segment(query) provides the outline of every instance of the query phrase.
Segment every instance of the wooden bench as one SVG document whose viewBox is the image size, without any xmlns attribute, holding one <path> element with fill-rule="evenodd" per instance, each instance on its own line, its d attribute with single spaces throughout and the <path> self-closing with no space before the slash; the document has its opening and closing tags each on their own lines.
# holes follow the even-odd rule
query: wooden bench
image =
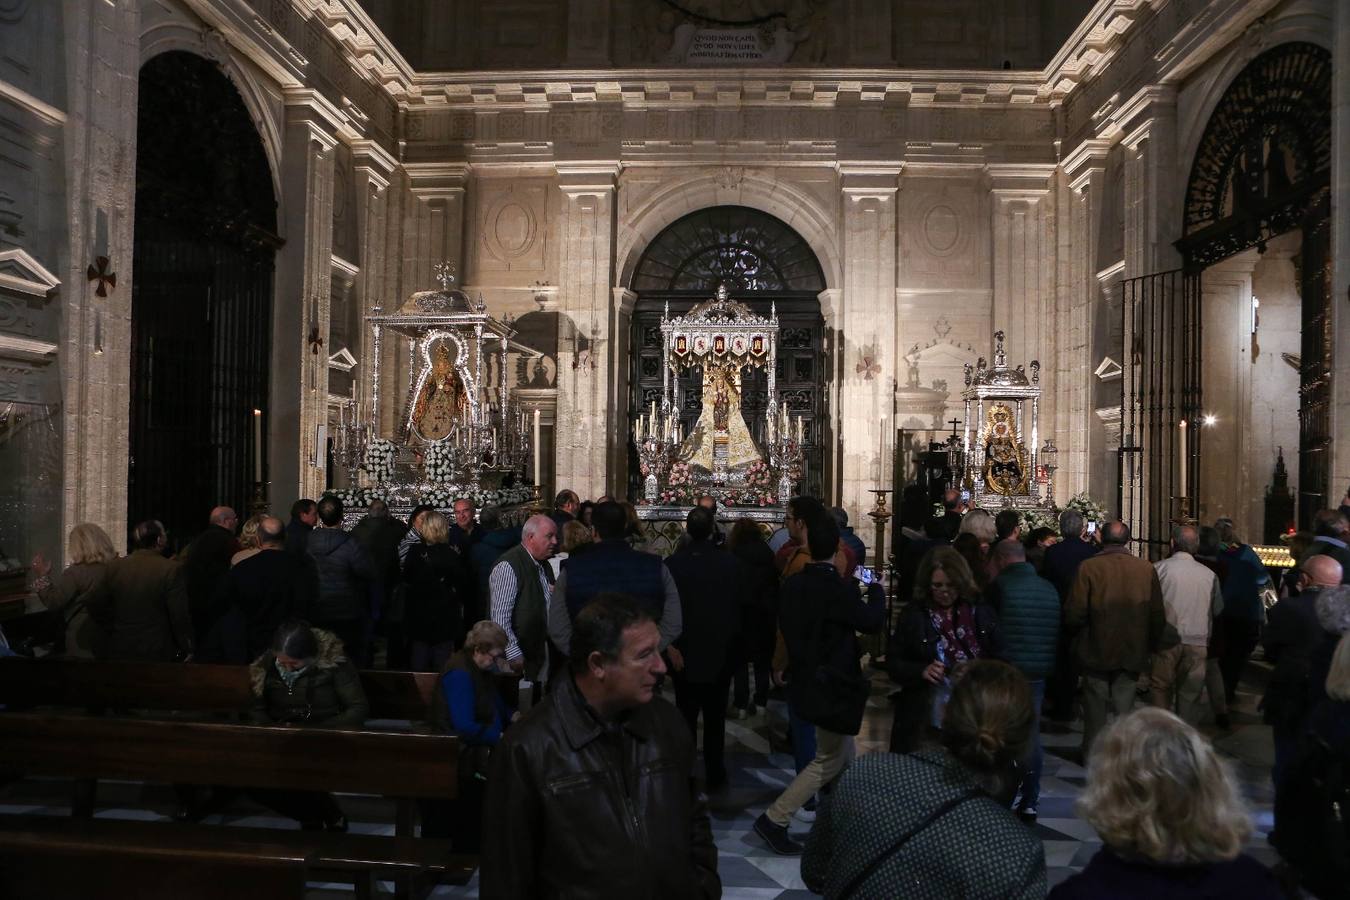
<svg viewBox="0 0 1350 900">
<path fill-rule="evenodd" d="M 358 896 L 370 896 L 375 878 L 394 876 L 404 894 L 440 881 L 466 882 L 477 860 L 452 854 L 447 841 L 415 839 L 416 798 L 455 798 L 457 791 L 456 767 L 459 741 L 450 735 L 245 725 L 210 722 L 111 718 L 12 712 L 0 714 L 0 770 L 30 775 L 88 779 L 121 779 L 169 784 L 210 782 L 225 787 L 346 792 L 391 797 L 396 803 L 396 837 L 151 823 L 108 822 L 104 843 L 132 846 L 155 840 L 152 834 L 181 834 L 215 842 L 219 848 L 266 843 L 288 848 L 295 857 L 303 856 L 314 869 L 334 873 L 356 884 Z M 13 817 L 27 825 L 30 817 Z"/>
<path fill-rule="evenodd" d="M 133 895 L 141 900 L 234 900 L 240 896 L 255 900 L 295 900 L 303 895 L 311 853 L 305 847 L 293 847 L 267 840 L 234 839 L 223 845 L 218 836 L 195 829 L 168 828 L 154 823 L 84 820 L 36 816 L 0 816 L 0 898 L 66 897 L 87 900 L 122 900 Z"/>
<path fill-rule="evenodd" d="M 0 661 L 0 703 L 21 708 L 43 707 L 133 709 L 158 712 L 171 711 L 207 714 L 242 714 L 254 704 L 249 668 L 240 666 L 169 663 L 113 662 L 63 658 L 9 658 Z M 433 673 L 362 670 L 360 674 L 370 706 L 371 720 L 407 720 L 415 723 L 427 721 L 439 677 Z M 519 681 L 518 676 L 498 675 L 499 689 L 513 708 Z"/>
</svg>

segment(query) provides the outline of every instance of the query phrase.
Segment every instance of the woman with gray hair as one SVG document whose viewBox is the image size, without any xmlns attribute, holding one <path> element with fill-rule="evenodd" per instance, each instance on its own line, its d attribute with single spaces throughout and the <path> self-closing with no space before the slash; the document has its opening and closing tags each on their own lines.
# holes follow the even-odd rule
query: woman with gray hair
<svg viewBox="0 0 1350 900">
<path fill-rule="evenodd" d="M 1101 836 L 1104 846 L 1082 871 L 1057 886 L 1049 895 L 1054 900 L 1103 900 L 1144 897 L 1157 900 L 1220 896 L 1232 900 L 1276 900 L 1284 896 L 1272 872 L 1241 850 L 1253 830 L 1249 814 L 1242 802 L 1234 775 L 1199 732 L 1169 711 L 1147 706 L 1119 718 L 1097 737 L 1090 759 L 1086 789 L 1078 802 L 1078 811 Z"/>
</svg>

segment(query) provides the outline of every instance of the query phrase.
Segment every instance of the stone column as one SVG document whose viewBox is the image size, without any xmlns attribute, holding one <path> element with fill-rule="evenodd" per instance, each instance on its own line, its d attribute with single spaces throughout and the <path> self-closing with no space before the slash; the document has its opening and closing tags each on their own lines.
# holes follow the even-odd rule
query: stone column
<svg viewBox="0 0 1350 900">
<path fill-rule="evenodd" d="M 993 327 L 1006 333 L 1005 346 L 1011 365 L 1027 364 L 1034 359 L 1048 361 L 1051 357 L 1055 332 L 1052 319 L 1053 266 L 1045 210 L 1054 167 L 1036 166 L 991 165 L 991 231 L 993 243 Z M 1054 391 L 1054 385 L 1047 385 L 1047 391 Z"/>
<path fill-rule="evenodd" d="M 363 316 L 373 313 L 377 307 L 388 313 L 399 305 L 396 289 L 396 279 L 388 276 L 386 239 L 388 224 L 389 184 L 397 164 L 394 157 L 373 141 L 354 142 L 352 147 L 358 200 L 356 207 L 360 259 L 360 271 L 358 275 L 358 301 L 361 305 L 360 337 L 351 342 L 359 348 L 360 384 L 358 400 L 362 418 L 368 421 L 374 413 L 371 405 L 374 387 L 373 341 Z"/>
<path fill-rule="evenodd" d="M 1057 345 L 1053 369 L 1055 437 L 1059 452 L 1059 467 L 1055 476 L 1056 498 L 1062 501 L 1088 489 L 1093 408 L 1090 382 L 1095 365 L 1091 358 L 1094 308 L 1093 300 L 1097 296 L 1096 251 L 1105 160 L 1111 144 L 1104 139 L 1091 139 L 1083 143 L 1062 165 L 1068 180 L 1059 218 L 1061 233 L 1056 306 Z"/>
<path fill-rule="evenodd" d="M 335 134 L 342 115 L 317 92 L 300 89 L 286 92 L 287 112 L 281 171 L 284 247 L 278 252 L 274 312 L 271 402 L 269 425 L 270 497 L 274 511 L 284 512 L 297 497 L 318 498 L 325 484 L 325 449 L 318 444 L 318 425 L 325 423 L 328 374 L 326 345 L 316 347 L 310 340 L 316 334 L 326 340 L 329 329 L 332 259 L 332 218 Z"/>
<path fill-rule="evenodd" d="M 555 445 L 556 491 L 568 487 L 584 497 L 594 497 L 610 491 L 617 473 L 611 466 L 616 444 L 624 436 L 615 433 L 621 401 L 615 394 L 617 375 L 612 325 L 615 318 L 613 306 L 615 206 L 615 186 L 620 167 L 616 164 L 558 166 L 558 176 L 562 197 L 559 219 L 559 310 L 561 314 L 558 359 L 558 412 Z"/>
<path fill-rule="evenodd" d="M 92 522 L 104 528 L 119 551 L 125 549 L 129 458 L 129 418 L 133 245 L 140 23 L 140 4 L 110 4 L 97 0 L 71 0 L 65 4 L 66 115 L 64 133 L 68 258 L 59 297 L 61 305 L 60 361 L 63 391 L 63 471 L 62 536 L 77 523 Z M 98 298 L 86 277 L 86 267 L 99 255 L 107 256 L 119 282 L 106 298 Z"/>
<path fill-rule="evenodd" d="M 612 428 L 614 439 L 611 443 L 608 470 L 611 474 L 610 482 L 618 492 L 624 493 L 629 477 L 629 455 L 628 451 L 630 427 L 626 408 L 630 397 L 631 318 L 638 294 L 620 285 L 612 289 L 611 346 L 613 371 L 610 408 L 613 412 Z"/>
<path fill-rule="evenodd" d="M 841 368 L 840 423 L 842 502 L 852 522 L 865 523 L 864 513 L 874 506 L 872 488 L 891 487 L 889 453 L 893 440 L 892 394 L 896 376 L 896 201 L 899 167 L 840 167 L 843 212 L 843 256 L 847 261 L 844 274 L 840 364 Z M 874 538 L 864 526 L 857 531 L 869 545 Z"/>
</svg>

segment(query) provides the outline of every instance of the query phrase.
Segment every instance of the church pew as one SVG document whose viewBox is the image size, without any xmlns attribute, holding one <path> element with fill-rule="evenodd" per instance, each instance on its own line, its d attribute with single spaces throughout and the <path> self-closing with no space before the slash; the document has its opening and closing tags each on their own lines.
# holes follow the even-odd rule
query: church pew
<svg viewBox="0 0 1350 900">
<path fill-rule="evenodd" d="M 235 840 L 222 844 L 218 836 L 199 830 L 168 828 L 151 823 L 102 820 L 77 820 L 48 816 L 0 816 L 0 896 L 13 898 L 66 897 L 88 900 L 119 900 L 132 896 L 145 900 L 231 900 L 243 896 L 256 900 L 298 900 L 303 897 L 310 854 L 309 848 L 287 846 L 267 840 Z"/>
<path fill-rule="evenodd" d="M 249 670 L 240 666 L 170 663 L 114 662 L 59 658 L 35 659 L 17 657 L 0 660 L 0 703 L 20 708 L 47 707 L 99 708 L 237 714 L 248 710 L 254 701 Z M 421 722 L 428 720 L 438 676 L 432 673 L 364 670 L 359 673 L 371 708 L 370 719 Z M 519 676 L 497 675 L 498 687 L 510 706 L 515 707 Z"/>
<path fill-rule="evenodd" d="M 153 823 L 129 824 L 127 828 L 202 829 L 222 842 L 264 840 L 305 851 L 314 869 L 331 871 L 358 884 L 358 895 L 367 895 L 379 874 L 407 881 L 468 881 L 476 860 L 451 854 L 447 841 L 412 839 L 417 798 L 455 798 L 458 740 L 450 735 L 245 725 L 210 722 L 109 718 L 31 713 L 4 713 L 0 715 L 0 770 L 27 775 L 85 779 L 120 779 L 169 784 L 208 781 L 226 787 L 346 792 L 388 797 L 397 802 L 396 837 L 243 829 L 226 826 L 185 826 Z"/>
</svg>

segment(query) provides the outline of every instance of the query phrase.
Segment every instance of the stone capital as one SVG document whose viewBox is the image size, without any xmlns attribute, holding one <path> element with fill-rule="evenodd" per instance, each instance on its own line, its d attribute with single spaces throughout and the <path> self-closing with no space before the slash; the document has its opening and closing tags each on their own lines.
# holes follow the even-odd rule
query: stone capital
<svg viewBox="0 0 1350 900">
<path fill-rule="evenodd" d="M 411 193 L 422 199 L 430 199 L 463 197 L 471 169 L 467 163 L 452 162 L 450 163 L 422 163 L 405 165 L 404 169 L 409 178 Z"/>
<path fill-rule="evenodd" d="M 597 163 L 579 163 L 557 164 L 556 169 L 559 187 L 570 197 L 599 194 L 611 194 L 615 191 L 618 177 L 622 168 L 619 162 L 599 162 Z"/>
<path fill-rule="evenodd" d="M 1043 197 L 1049 192 L 1054 169 L 1051 165 L 991 164 L 986 167 L 987 181 L 991 193 L 999 201 L 1021 200 L 1034 201 Z"/>
<path fill-rule="evenodd" d="M 899 163 L 887 164 L 853 163 L 841 162 L 838 166 L 841 193 L 854 199 L 865 199 L 869 198 L 888 200 L 895 196 L 899 187 L 899 177 L 902 167 Z"/>
<path fill-rule="evenodd" d="M 332 151 L 338 143 L 338 133 L 347 124 L 346 116 L 319 92 L 311 89 L 296 88 L 284 90 L 283 94 L 286 107 L 286 118 L 288 127 L 307 127 L 310 140 L 320 145 L 324 152 Z"/>
<path fill-rule="evenodd" d="M 1069 178 L 1071 188 L 1076 192 L 1081 193 L 1088 187 L 1092 178 L 1104 172 L 1107 157 L 1114 142 L 1104 138 L 1092 138 L 1084 141 L 1064 158 L 1061 166 L 1065 174 Z"/>
<path fill-rule="evenodd" d="M 618 315 L 625 318 L 631 316 L 638 296 L 636 292 L 624 287 L 614 287 L 612 291 L 614 303 L 614 308 Z"/>
<path fill-rule="evenodd" d="M 373 140 L 363 139 L 351 142 L 351 148 L 355 172 L 360 176 L 364 176 L 374 193 L 381 193 L 388 188 L 392 175 L 398 164 L 394 156 Z"/>
<path fill-rule="evenodd" d="M 1174 121 L 1176 113 L 1177 91 L 1174 85 L 1150 85 L 1143 87 L 1117 109 L 1110 119 L 1124 135 L 1122 143 L 1131 150 L 1136 150 L 1141 142 L 1147 139 L 1159 120 Z"/>
</svg>

